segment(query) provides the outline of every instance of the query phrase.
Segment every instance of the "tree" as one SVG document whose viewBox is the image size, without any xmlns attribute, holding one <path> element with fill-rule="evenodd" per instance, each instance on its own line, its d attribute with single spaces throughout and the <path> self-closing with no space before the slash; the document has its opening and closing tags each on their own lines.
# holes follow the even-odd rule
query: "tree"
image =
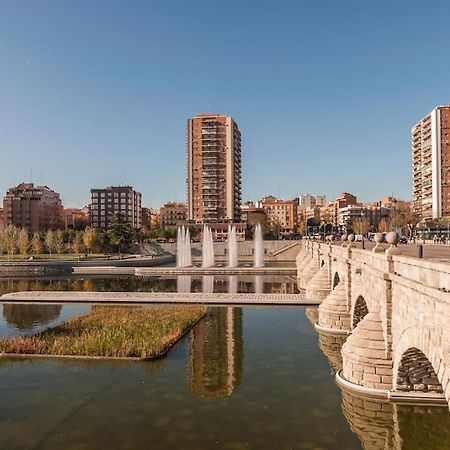
<svg viewBox="0 0 450 450">
<path fill-rule="evenodd" d="M 57 254 L 60 254 L 64 252 L 64 231 L 62 230 L 57 230 L 54 234 L 54 247 Z"/>
<path fill-rule="evenodd" d="M 11 225 L 8 225 L 5 229 L 5 233 L 4 238 L 6 241 L 6 245 L 7 251 L 11 256 L 16 252 L 17 248 L 18 230 L 15 226 Z"/>
<path fill-rule="evenodd" d="M 108 233 L 110 237 L 111 243 L 115 246 L 118 251 L 119 257 L 123 246 L 130 244 L 132 241 L 132 229 L 130 225 L 126 222 L 124 216 L 119 213 L 113 215 L 111 222 L 108 228 Z"/>
<path fill-rule="evenodd" d="M 352 226 L 356 234 L 360 234 L 365 235 L 368 233 L 369 229 L 369 221 L 365 218 L 358 218 L 353 221 Z"/>
<path fill-rule="evenodd" d="M 72 251 L 77 255 L 82 251 L 82 240 L 79 232 L 74 237 L 71 244 Z"/>
<path fill-rule="evenodd" d="M 91 253 L 96 241 L 96 232 L 94 228 L 89 227 L 84 230 L 82 237 L 82 241 L 85 249 L 88 253 Z"/>
<path fill-rule="evenodd" d="M 39 233 L 35 232 L 32 237 L 31 241 L 31 245 L 32 253 L 35 255 L 41 254 L 43 250 L 42 242 Z"/>
<path fill-rule="evenodd" d="M 30 245 L 29 234 L 27 230 L 23 228 L 18 232 L 18 234 L 17 243 L 20 255 L 26 256 L 29 250 Z"/>
<path fill-rule="evenodd" d="M 55 240 L 54 233 L 52 230 L 48 230 L 45 235 L 45 245 L 46 243 L 47 250 L 50 254 L 50 258 L 55 248 Z"/>
<path fill-rule="evenodd" d="M 379 221 L 377 229 L 379 233 L 380 232 L 386 232 L 390 230 L 391 228 L 391 224 L 389 219 L 384 217 Z"/>
</svg>

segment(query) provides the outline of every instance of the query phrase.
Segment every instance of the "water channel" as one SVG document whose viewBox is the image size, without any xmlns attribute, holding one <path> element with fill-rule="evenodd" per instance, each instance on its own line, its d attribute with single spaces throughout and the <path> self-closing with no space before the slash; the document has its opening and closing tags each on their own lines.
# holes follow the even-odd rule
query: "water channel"
<svg viewBox="0 0 450 450">
<path fill-rule="evenodd" d="M 340 366 L 339 339 L 317 334 L 313 327 L 318 311 L 313 307 L 210 307 L 206 316 L 164 359 L 152 362 L 115 362 L 64 360 L 0 359 L 0 449 L 199 449 L 414 449 L 450 449 L 450 416 L 447 408 L 400 405 L 361 397 L 339 389 L 334 382 L 334 372 Z M 90 305 L 20 305 L 0 304 L 0 335 L 5 336 L 32 333 L 90 309 Z M 29 289 L 124 290 L 132 287 L 136 290 L 176 290 L 178 280 L 138 280 L 127 277 L 77 279 L 1 280 L 0 288 L 3 292 Z M 294 289 L 287 279 L 263 282 L 264 290 Z M 213 288 L 217 291 L 229 289 L 226 280 L 215 280 Z M 239 290 L 254 288 L 249 281 L 238 280 Z M 192 288 L 201 289 L 202 280 L 192 280 Z"/>
</svg>

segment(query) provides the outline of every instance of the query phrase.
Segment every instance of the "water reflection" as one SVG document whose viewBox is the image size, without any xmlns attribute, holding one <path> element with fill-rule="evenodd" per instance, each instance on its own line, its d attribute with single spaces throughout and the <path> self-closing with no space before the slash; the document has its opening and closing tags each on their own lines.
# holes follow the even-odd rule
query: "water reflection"
<svg viewBox="0 0 450 450">
<path fill-rule="evenodd" d="M 30 330 L 35 328 L 38 326 L 46 325 L 55 320 L 60 316 L 62 305 L 47 305 L 25 304 L 3 304 L 3 317 L 7 323 L 7 324 L 15 326 L 20 330 Z"/>
<path fill-rule="evenodd" d="M 342 369 L 343 363 L 341 349 L 347 338 L 347 335 L 328 334 L 318 331 L 319 339 L 319 346 L 320 348 L 327 358 L 330 364 L 331 370 L 334 375 L 337 372 Z"/>
<path fill-rule="evenodd" d="M 342 389 L 342 409 L 353 433 L 357 435 L 364 449 L 377 450 L 443 450 L 449 448 L 450 436 L 450 414 L 446 406 L 403 405 L 394 403 L 386 399 L 380 399 L 367 397 Z"/>
<path fill-rule="evenodd" d="M 243 340 L 242 309 L 230 307 L 210 307 L 204 320 L 199 322 L 191 332 L 189 338 L 189 371 L 188 375 L 191 392 L 202 397 L 219 397 L 230 396 L 240 383 L 243 369 Z"/>
<path fill-rule="evenodd" d="M 11 292 L 37 290 L 88 291 L 110 291 L 123 292 L 127 291 L 140 292 L 178 292 L 187 293 L 191 292 L 220 293 L 232 292 L 249 293 L 255 292 L 260 293 L 297 293 L 296 282 L 288 277 L 282 276 L 202 276 L 190 276 L 184 275 L 176 277 L 148 277 L 142 278 L 131 275 L 102 276 L 73 276 L 61 278 L 50 277 L 30 278 L 6 278 L 0 279 L 0 295 Z"/>
<path fill-rule="evenodd" d="M 191 289 L 192 279 L 190 275 L 179 275 L 181 276 L 177 276 L 177 292 L 180 293 L 190 293 Z"/>
</svg>

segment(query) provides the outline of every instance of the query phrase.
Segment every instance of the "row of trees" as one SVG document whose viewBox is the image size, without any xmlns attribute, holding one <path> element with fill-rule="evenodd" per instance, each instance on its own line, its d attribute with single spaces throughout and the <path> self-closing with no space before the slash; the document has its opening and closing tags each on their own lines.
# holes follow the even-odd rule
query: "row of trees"
<svg viewBox="0 0 450 450">
<path fill-rule="evenodd" d="M 29 233 L 26 229 L 17 227 L 10 225 L 0 228 L 0 255 L 6 254 L 11 256 L 18 254 L 24 256 L 33 255 L 50 254 L 48 255 L 70 253 L 78 255 L 84 253 L 108 253 L 114 251 L 119 253 L 133 242 L 140 241 L 143 237 L 142 233 L 138 230 L 134 230 L 124 219 L 120 214 L 116 214 L 113 218 L 108 230 L 97 230 L 89 227 L 83 230 L 49 230 L 45 232 L 41 232 Z"/>
</svg>

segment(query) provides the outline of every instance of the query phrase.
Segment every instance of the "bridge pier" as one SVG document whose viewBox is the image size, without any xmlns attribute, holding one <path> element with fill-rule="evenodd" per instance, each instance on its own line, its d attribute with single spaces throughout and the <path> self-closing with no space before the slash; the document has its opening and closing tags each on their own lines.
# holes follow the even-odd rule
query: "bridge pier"
<svg viewBox="0 0 450 450">
<path fill-rule="evenodd" d="M 329 266 L 326 262 L 312 278 L 307 284 L 306 287 L 305 297 L 308 299 L 317 300 L 323 300 L 327 297 L 331 290 L 330 285 L 331 284 L 329 272 Z"/>
<path fill-rule="evenodd" d="M 319 306 L 319 314 L 318 327 L 339 334 L 343 334 L 348 335 L 351 331 L 351 314 L 349 308 L 346 289 L 344 283 L 341 282 L 334 288 Z"/>
<path fill-rule="evenodd" d="M 352 333 L 347 339 L 342 349 L 343 361 L 343 368 L 342 375 L 345 380 L 360 386 L 368 388 L 384 390 L 391 390 L 393 386 L 393 364 L 392 357 L 386 346 L 381 317 L 378 312 L 369 312 L 359 323 Z"/>
</svg>

